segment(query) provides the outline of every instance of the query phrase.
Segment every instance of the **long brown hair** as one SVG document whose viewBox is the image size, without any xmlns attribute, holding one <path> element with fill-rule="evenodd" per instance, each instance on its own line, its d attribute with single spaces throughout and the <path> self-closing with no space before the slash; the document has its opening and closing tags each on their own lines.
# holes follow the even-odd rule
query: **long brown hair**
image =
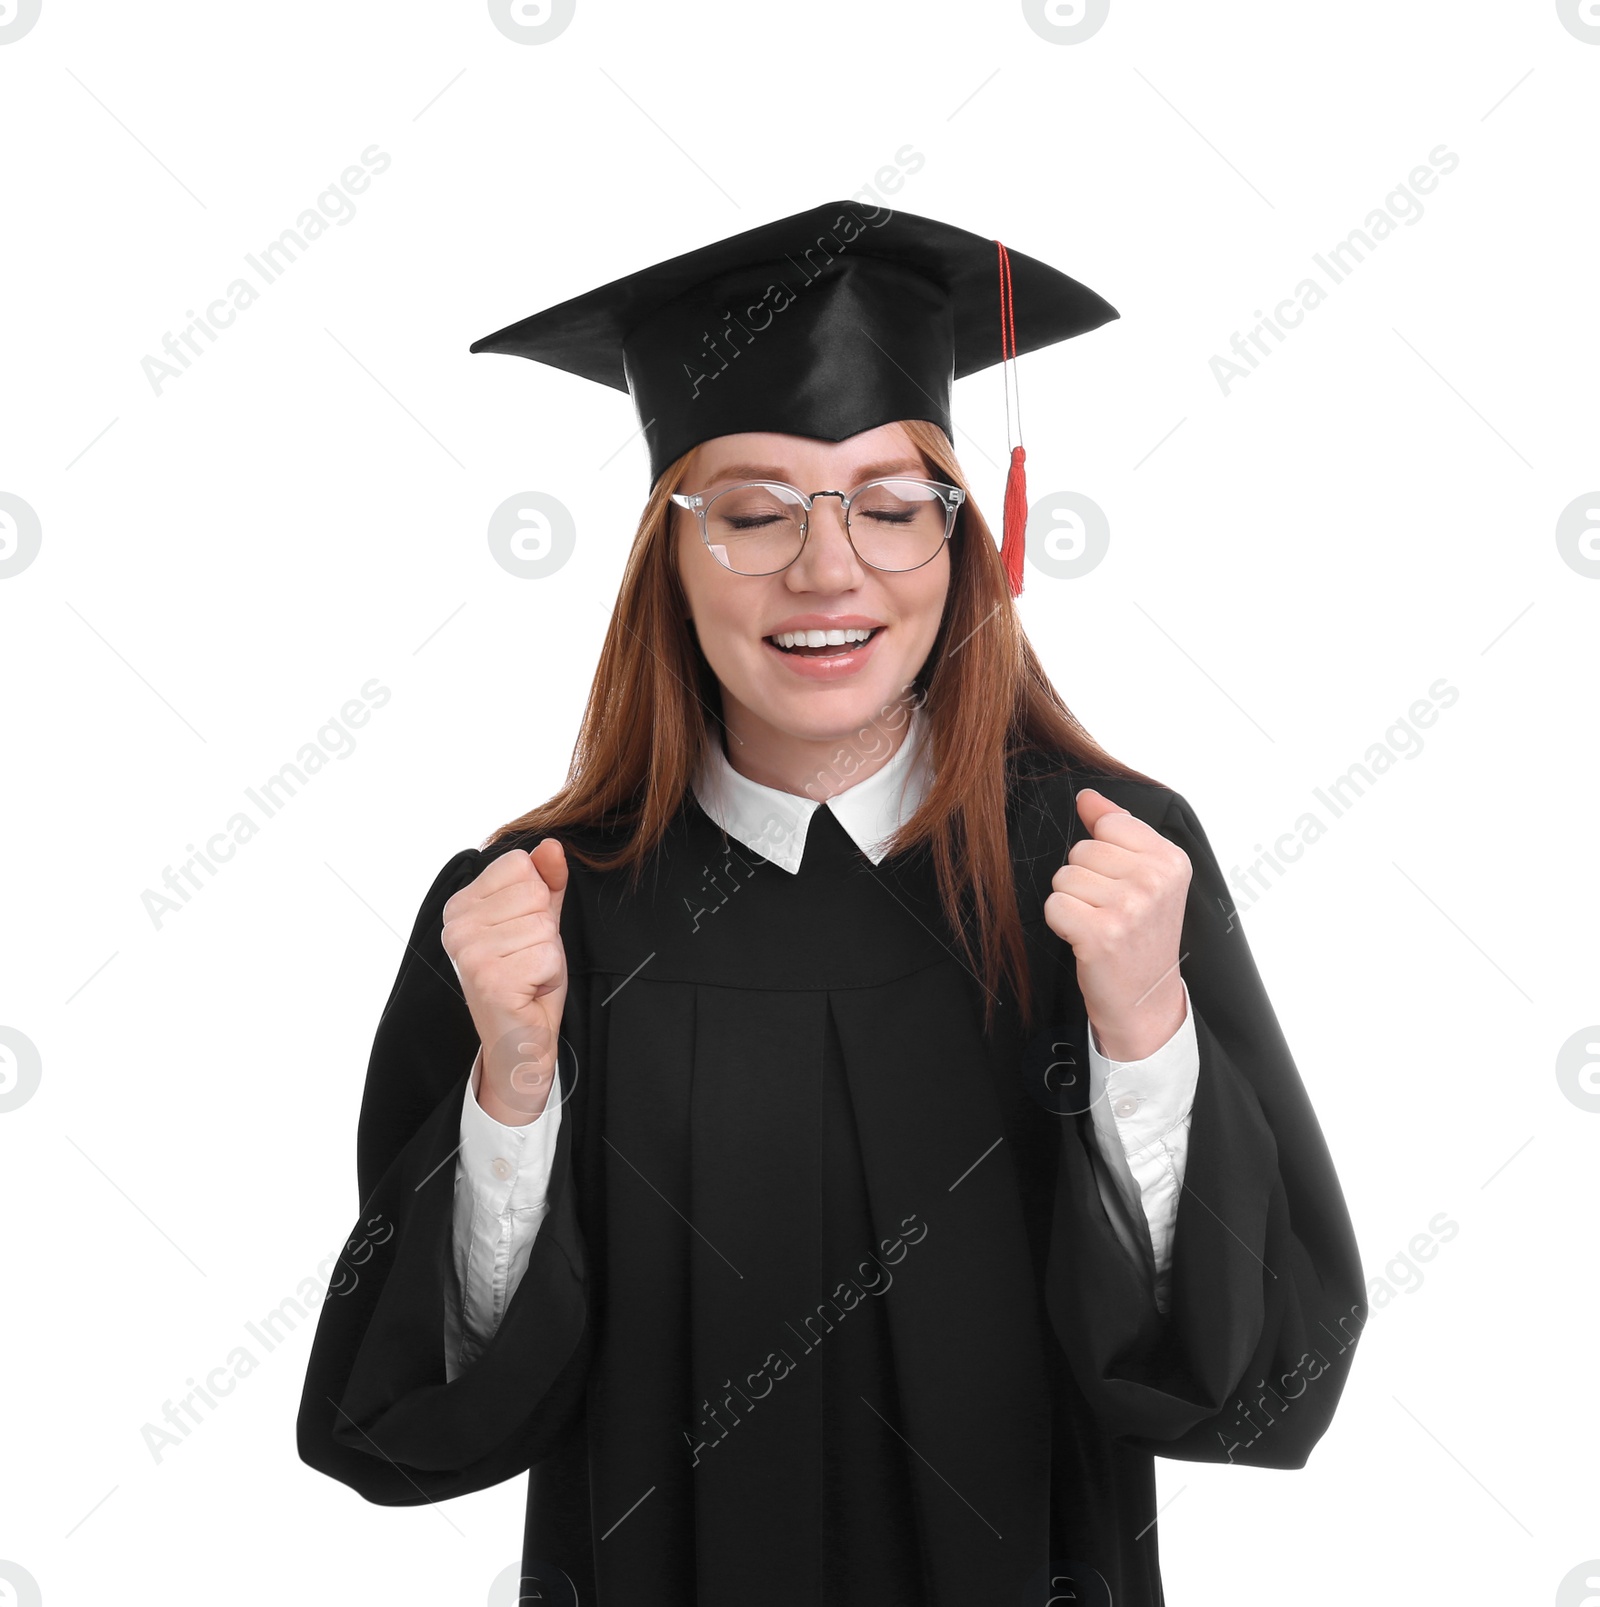
<svg viewBox="0 0 1600 1607">
<path fill-rule="evenodd" d="M 986 994 L 985 1031 L 993 1028 L 995 997 L 1009 983 L 1025 1023 L 1031 1019 L 1030 987 L 1005 814 L 1008 762 L 1026 752 L 1064 760 L 1091 771 L 1149 783 L 1153 779 L 1115 759 L 1093 739 L 1053 688 L 1021 627 L 993 534 L 968 493 L 949 547 L 952 567 L 943 620 L 913 693 L 927 721 L 934 778 L 925 799 L 892 840 L 890 853 L 928 846 L 944 912 Z M 528 834 L 551 835 L 583 828 L 625 829 L 625 843 L 609 856 L 564 843 L 569 853 L 594 870 L 632 869 L 634 884 L 680 808 L 720 716 L 720 687 L 695 637 L 673 555 L 671 496 L 694 455 L 692 449 L 660 474 L 643 511 L 583 716 L 565 784 L 550 800 L 497 829 L 483 847 Z M 933 475 L 967 489 L 951 444 L 939 425 L 908 419 L 901 424 Z M 976 953 L 968 929 L 969 920 L 977 929 Z"/>
</svg>

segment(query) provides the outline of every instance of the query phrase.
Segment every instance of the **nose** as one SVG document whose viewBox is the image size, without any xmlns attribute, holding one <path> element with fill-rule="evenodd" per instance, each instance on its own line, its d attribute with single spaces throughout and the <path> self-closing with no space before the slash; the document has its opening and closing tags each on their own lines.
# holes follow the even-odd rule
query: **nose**
<svg viewBox="0 0 1600 1607">
<path fill-rule="evenodd" d="M 859 584 L 863 578 L 863 567 L 850 542 L 842 496 L 828 492 L 814 498 L 808 518 L 808 534 L 802 551 L 790 569 L 803 571 L 800 581 L 806 588 L 821 591 L 843 591 Z"/>
</svg>

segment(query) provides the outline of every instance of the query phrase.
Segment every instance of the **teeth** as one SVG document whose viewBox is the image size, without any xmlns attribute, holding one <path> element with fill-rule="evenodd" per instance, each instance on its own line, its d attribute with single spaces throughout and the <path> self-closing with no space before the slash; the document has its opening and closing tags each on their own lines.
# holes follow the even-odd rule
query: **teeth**
<svg viewBox="0 0 1600 1607">
<path fill-rule="evenodd" d="M 824 631 L 819 629 L 778 633 L 769 639 L 781 647 L 839 645 L 867 640 L 872 633 L 871 629 L 851 627 Z"/>
</svg>

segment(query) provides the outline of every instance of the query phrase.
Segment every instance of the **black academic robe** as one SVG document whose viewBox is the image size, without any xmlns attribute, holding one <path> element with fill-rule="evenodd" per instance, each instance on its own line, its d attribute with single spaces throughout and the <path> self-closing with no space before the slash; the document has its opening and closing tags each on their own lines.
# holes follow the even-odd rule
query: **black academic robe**
<svg viewBox="0 0 1600 1607">
<path fill-rule="evenodd" d="M 1011 1000 L 985 1035 L 979 981 L 961 961 L 922 851 L 870 863 L 824 806 L 812 819 L 801 870 L 793 875 L 727 838 L 690 795 L 637 890 L 574 859 L 561 919 L 570 975 L 559 1066 L 564 1105 L 545 1216 L 523 1278 L 480 1359 L 446 1382 L 443 1303 L 455 1296 L 451 1244 L 454 1155 L 475 1032 L 440 936 L 442 904 L 505 848 L 463 851 L 446 864 L 425 896 L 375 1039 L 357 1136 L 360 1214 L 319 1317 L 297 1427 L 302 1458 L 380 1505 L 420 1505 L 529 1473 L 524 1589 L 589 1607 L 962 1607 L 1061 1600 L 1146 1607 L 1161 1603 L 1152 1456 L 1298 1469 L 1331 1420 L 1366 1312 L 1358 1250 L 1333 1166 L 1204 832 L 1184 798 L 1165 788 L 1086 773 L 1042 775 L 1037 760 L 1015 766 L 1007 824 L 1040 1017 L 1025 1034 Z M 1071 951 L 1041 914 L 1052 876 L 1083 831 L 1072 798 L 1089 782 L 1183 847 L 1194 865 L 1181 949 L 1199 1048 L 1198 1084 L 1173 1246 L 1170 1313 L 1155 1308 L 1151 1270 L 1114 1232 L 1085 1100 L 1086 1022 Z"/>
</svg>

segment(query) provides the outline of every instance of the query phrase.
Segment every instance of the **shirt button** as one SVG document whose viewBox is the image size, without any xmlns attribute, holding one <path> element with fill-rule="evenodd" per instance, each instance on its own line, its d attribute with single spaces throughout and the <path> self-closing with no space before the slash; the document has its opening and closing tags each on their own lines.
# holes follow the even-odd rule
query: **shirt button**
<svg viewBox="0 0 1600 1607">
<path fill-rule="evenodd" d="M 1128 1095 L 1122 1095 L 1114 1102 L 1113 1109 L 1115 1115 L 1119 1117 L 1131 1117 L 1138 1109 L 1141 1101 L 1138 1096 Z"/>
<path fill-rule="evenodd" d="M 491 1169 L 496 1177 L 503 1182 L 513 1175 L 513 1169 L 510 1163 L 503 1157 L 496 1157 L 490 1163 Z"/>
</svg>

